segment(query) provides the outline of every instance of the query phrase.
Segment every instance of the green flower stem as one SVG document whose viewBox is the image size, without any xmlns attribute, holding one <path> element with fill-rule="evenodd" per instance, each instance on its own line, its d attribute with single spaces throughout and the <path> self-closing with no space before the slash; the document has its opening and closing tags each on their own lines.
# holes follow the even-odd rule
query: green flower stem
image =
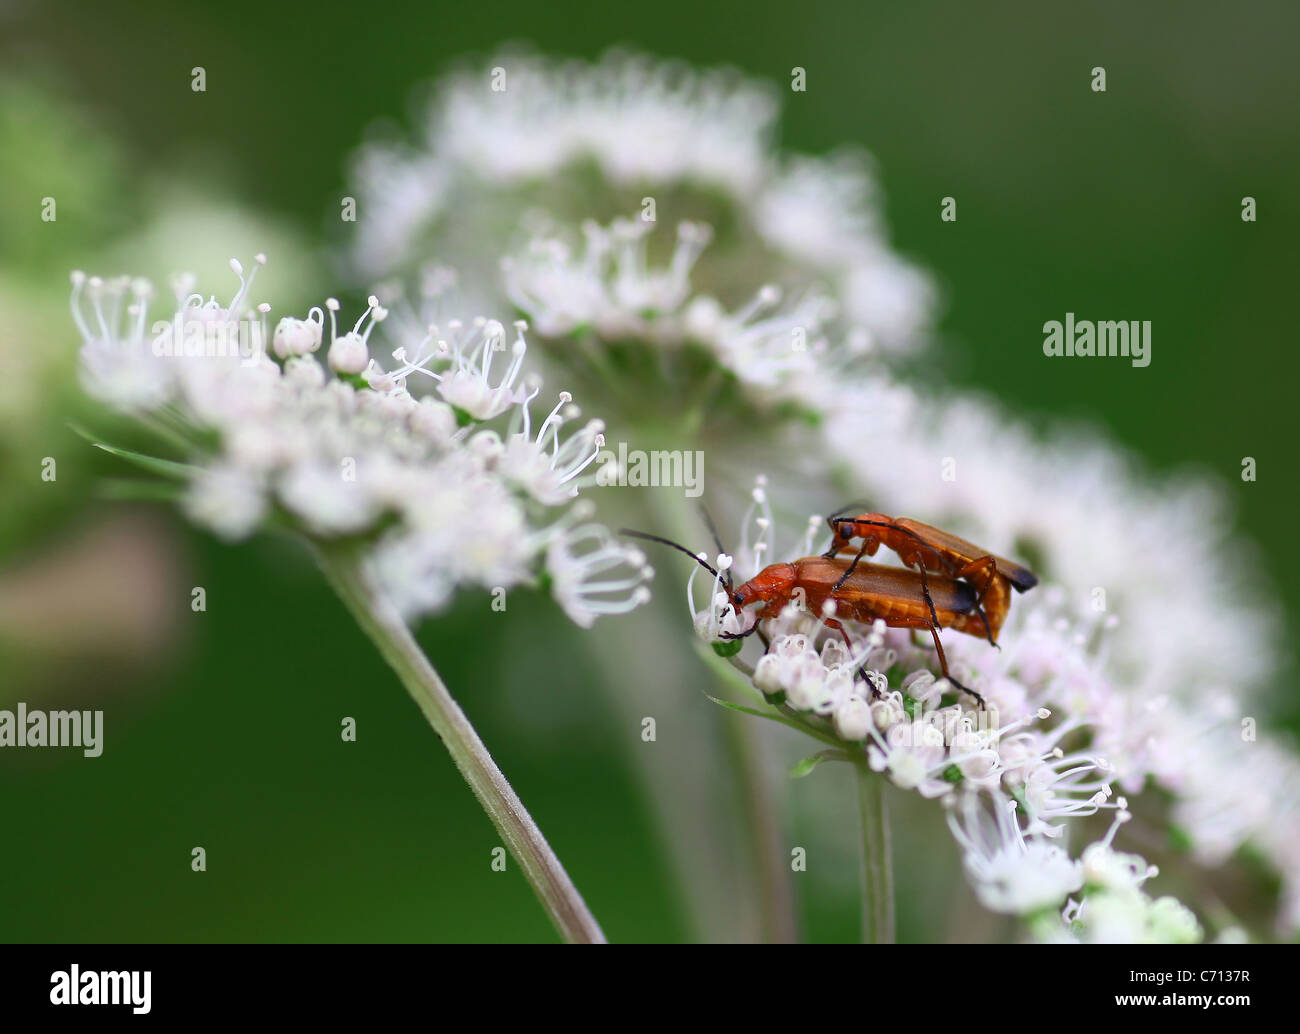
<svg viewBox="0 0 1300 1034">
<path fill-rule="evenodd" d="M 895 939 L 893 877 L 887 809 L 884 794 L 885 779 L 878 774 L 870 772 L 865 756 L 855 761 L 857 776 L 863 838 L 862 902 L 864 943 L 893 944 Z"/>
<path fill-rule="evenodd" d="M 318 561 L 330 583 L 423 712 L 499 832 L 561 935 L 570 943 L 606 943 L 602 931 L 549 844 L 401 618 L 370 584 L 356 550 L 329 544 L 318 549 Z"/>
</svg>

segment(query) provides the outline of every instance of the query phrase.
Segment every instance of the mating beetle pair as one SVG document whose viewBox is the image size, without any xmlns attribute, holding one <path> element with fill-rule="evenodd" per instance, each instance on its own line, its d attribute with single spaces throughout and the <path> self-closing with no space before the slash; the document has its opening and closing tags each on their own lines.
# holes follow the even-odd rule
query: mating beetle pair
<svg viewBox="0 0 1300 1034">
<path fill-rule="evenodd" d="M 849 645 L 849 638 L 839 619 L 870 623 L 880 619 L 891 627 L 930 630 L 945 679 L 983 704 L 982 696 L 951 677 L 938 630 L 945 627 L 986 639 L 994 646 L 1010 605 L 1011 589 L 1024 593 L 1039 582 L 1031 571 L 940 529 L 909 519 L 868 512 L 849 517 L 852 507 L 828 518 L 833 542 L 825 554 L 768 566 L 737 588 L 727 575 L 724 580 L 730 600 L 736 610 L 761 601 L 754 625 L 747 632 L 727 638 L 740 638 L 756 632 L 759 620 L 775 618 L 799 590 L 812 613 L 824 613 L 827 602 L 835 603 L 834 615 L 824 618 L 827 627 L 839 630 Z M 863 556 L 874 556 L 882 544 L 895 552 L 905 567 L 899 568 L 863 560 Z M 677 543 L 641 532 L 624 532 L 679 549 L 717 577 L 718 571 Z"/>
</svg>

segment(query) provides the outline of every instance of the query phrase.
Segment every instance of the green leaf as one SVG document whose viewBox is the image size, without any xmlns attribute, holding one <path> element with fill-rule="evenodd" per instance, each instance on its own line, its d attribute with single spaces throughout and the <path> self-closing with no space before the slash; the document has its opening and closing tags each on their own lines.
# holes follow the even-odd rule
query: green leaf
<svg viewBox="0 0 1300 1034">
<path fill-rule="evenodd" d="M 713 641 L 711 644 L 713 651 L 720 657 L 725 658 L 729 658 L 736 655 L 743 649 L 744 643 L 742 639 Z"/>
<path fill-rule="evenodd" d="M 791 770 L 791 778 L 801 778 L 809 774 L 820 764 L 830 761 L 847 761 L 848 757 L 843 751 L 835 750 L 825 750 L 805 758 L 796 763 Z"/>
<path fill-rule="evenodd" d="M 753 716 L 773 721 L 795 730 L 805 735 L 809 735 L 827 742 L 835 742 L 827 736 L 820 734 L 797 721 L 778 714 L 773 714 L 717 698 L 705 693 L 706 697 L 719 706 Z"/>
<path fill-rule="evenodd" d="M 199 468 L 193 465 L 151 456 L 99 442 L 94 442 L 95 447 L 149 471 L 180 480 L 186 480 L 199 472 Z"/>
<path fill-rule="evenodd" d="M 108 444 L 99 440 L 85 429 L 74 423 L 70 423 L 68 427 L 95 447 L 151 472 L 178 479 L 187 479 L 198 473 L 199 468 L 193 465 L 151 456 Z"/>
<path fill-rule="evenodd" d="M 786 724 L 792 724 L 780 716 L 770 714 L 756 709 L 721 699 L 706 693 L 705 696 L 714 703 L 725 708 Z"/>
</svg>

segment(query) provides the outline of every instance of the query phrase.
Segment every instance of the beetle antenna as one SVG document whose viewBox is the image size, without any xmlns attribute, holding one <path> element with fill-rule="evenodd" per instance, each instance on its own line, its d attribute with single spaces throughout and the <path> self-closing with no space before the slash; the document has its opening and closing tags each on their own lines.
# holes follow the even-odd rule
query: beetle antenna
<svg viewBox="0 0 1300 1034">
<path fill-rule="evenodd" d="M 836 509 L 826 520 L 833 526 L 841 519 L 852 513 L 863 513 L 869 511 L 870 503 L 864 501 L 862 502 L 855 502 L 846 504 Z"/>
<path fill-rule="evenodd" d="M 721 578 L 729 584 L 730 578 L 723 578 L 715 568 L 685 547 L 668 539 L 650 534 L 629 529 L 621 529 L 619 534 L 634 537 L 668 546 L 688 556 L 716 578 Z"/>
</svg>

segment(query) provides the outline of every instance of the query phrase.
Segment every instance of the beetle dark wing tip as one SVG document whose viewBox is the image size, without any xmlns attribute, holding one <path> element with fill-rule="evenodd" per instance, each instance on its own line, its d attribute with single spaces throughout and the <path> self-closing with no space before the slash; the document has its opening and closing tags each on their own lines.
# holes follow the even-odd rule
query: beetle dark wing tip
<svg viewBox="0 0 1300 1034">
<path fill-rule="evenodd" d="M 1021 569 L 1015 576 L 1009 579 L 1014 588 L 1020 592 L 1025 592 L 1033 588 L 1039 584 L 1039 580 L 1037 576 L 1031 572 Z"/>
</svg>

